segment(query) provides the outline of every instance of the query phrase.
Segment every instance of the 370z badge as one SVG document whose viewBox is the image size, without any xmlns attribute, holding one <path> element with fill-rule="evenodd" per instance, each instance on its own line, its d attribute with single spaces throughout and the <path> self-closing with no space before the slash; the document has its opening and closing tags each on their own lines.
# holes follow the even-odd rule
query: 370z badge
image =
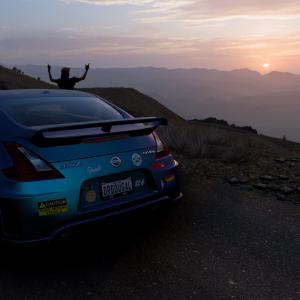
<svg viewBox="0 0 300 300">
<path fill-rule="evenodd" d="M 77 167 L 81 166 L 81 162 L 76 162 L 76 163 L 61 165 L 60 168 L 63 169 L 68 168 Z"/>
<path fill-rule="evenodd" d="M 135 166 L 140 166 L 142 163 L 142 159 L 140 155 L 136 153 L 135 152 L 132 156 L 132 161 Z"/>
<path fill-rule="evenodd" d="M 143 152 L 143 155 L 154 154 L 157 152 L 154 150 L 151 150 Z"/>
</svg>

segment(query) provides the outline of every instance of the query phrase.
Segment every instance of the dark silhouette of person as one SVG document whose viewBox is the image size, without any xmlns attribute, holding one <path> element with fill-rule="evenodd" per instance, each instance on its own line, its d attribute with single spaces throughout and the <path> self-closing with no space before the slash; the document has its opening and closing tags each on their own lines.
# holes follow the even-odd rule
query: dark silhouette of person
<svg viewBox="0 0 300 300">
<path fill-rule="evenodd" d="M 70 68 L 67 68 L 65 67 L 61 69 L 61 78 L 57 79 L 53 79 L 51 73 L 51 67 L 48 63 L 48 70 L 50 81 L 53 82 L 57 83 L 59 88 L 62 89 L 64 89 L 73 90 L 76 83 L 85 79 L 88 71 L 90 62 L 87 66 L 86 64 L 85 67 L 86 70 L 83 76 L 79 78 L 75 77 L 69 78 Z"/>
</svg>

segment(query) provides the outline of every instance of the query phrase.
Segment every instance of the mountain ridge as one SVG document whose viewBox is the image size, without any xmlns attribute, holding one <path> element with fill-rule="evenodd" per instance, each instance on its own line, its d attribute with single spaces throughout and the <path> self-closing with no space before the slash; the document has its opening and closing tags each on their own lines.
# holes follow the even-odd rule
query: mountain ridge
<svg viewBox="0 0 300 300">
<path fill-rule="evenodd" d="M 297 99 L 300 92 L 300 75 L 293 74 L 288 72 L 271 72 L 265 75 L 248 69 L 237 69 L 230 71 L 224 71 L 203 69 L 172 69 L 147 67 L 139 68 L 102 68 L 90 69 L 85 80 L 76 84 L 76 88 L 82 89 L 86 88 L 125 87 L 133 88 L 143 94 L 149 95 L 155 100 L 161 103 L 186 120 L 193 119 L 204 119 L 211 116 L 231 120 L 235 123 L 243 122 L 255 128 L 262 133 L 279 138 L 285 135 L 290 139 L 300 142 L 300 136 L 297 131 L 300 126 L 300 119 L 295 117 L 300 114 L 300 104 Z M 34 78 L 41 77 L 41 81 L 49 82 L 48 74 L 46 66 L 27 65 L 28 70 L 24 66 L 15 65 L 27 74 L 30 69 Z M 71 76 L 82 76 L 85 68 L 71 68 Z M 52 66 L 52 77 L 56 78 L 60 77 L 60 66 Z M 50 85 L 53 89 L 56 86 Z"/>
</svg>

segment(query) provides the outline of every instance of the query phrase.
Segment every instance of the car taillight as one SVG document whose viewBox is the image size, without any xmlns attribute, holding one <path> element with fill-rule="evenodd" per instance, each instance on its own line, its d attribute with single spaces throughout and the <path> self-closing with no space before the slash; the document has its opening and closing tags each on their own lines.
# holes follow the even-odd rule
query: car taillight
<svg viewBox="0 0 300 300">
<path fill-rule="evenodd" d="M 156 159 L 158 159 L 166 156 L 169 155 L 168 147 L 167 146 L 161 138 L 154 132 L 153 131 L 153 135 L 156 143 Z"/>
<path fill-rule="evenodd" d="M 13 165 L 9 168 L 2 171 L 7 178 L 12 180 L 23 181 L 43 180 L 48 179 L 60 178 L 64 178 L 64 176 L 54 168 L 49 165 L 40 157 L 19 144 L 11 142 L 4 142 L 4 145 L 6 148 L 13 161 Z"/>
</svg>

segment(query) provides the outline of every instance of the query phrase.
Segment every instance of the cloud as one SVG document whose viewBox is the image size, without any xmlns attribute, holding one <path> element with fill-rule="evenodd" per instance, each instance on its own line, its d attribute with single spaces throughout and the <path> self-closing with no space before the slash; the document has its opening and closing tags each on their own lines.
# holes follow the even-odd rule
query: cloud
<svg viewBox="0 0 300 300">
<path fill-rule="evenodd" d="M 143 26 L 134 30 L 133 31 L 133 32 L 138 33 L 146 33 L 146 32 L 150 33 L 154 33 L 157 32 L 155 33 L 162 31 L 159 28 L 151 26 Z"/>
<path fill-rule="evenodd" d="M 299 17 L 300 13 L 300 4 L 298 0 L 287 0 L 283 5 L 281 0 L 266 0 L 262 1 L 256 0 L 249 1 L 229 0 L 225 1 L 219 0 L 203 0 L 201 1 L 196 1 L 185 6 L 183 16 L 188 16 L 189 18 L 196 19 L 201 18 L 201 20 L 215 20 L 239 18 L 248 18 L 252 19 L 263 18 L 282 18 Z"/>
<path fill-rule="evenodd" d="M 229 25 L 223 24 L 190 24 L 192 25 L 187 25 L 184 27 L 189 28 L 206 28 L 221 27 L 225 27 Z"/>
<path fill-rule="evenodd" d="M 61 0 L 61 2 L 70 3 L 75 2 L 79 2 L 97 5 L 107 5 L 105 6 L 112 5 L 122 5 L 126 4 L 133 5 L 142 5 L 147 4 L 153 2 L 153 0 Z"/>
<path fill-rule="evenodd" d="M 10 26 L 3 26 L 0 28 L 6 29 L 10 28 Z"/>
<path fill-rule="evenodd" d="M 75 31 L 79 32 L 83 31 L 77 28 L 61 28 L 57 30 L 60 31 Z"/>
<path fill-rule="evenodd" d="M 241 18 L 248 19 L 283 19 L 300 18 L 300 4 L 298 0 L 286 0 L 283 5 L 281 0 L 247 0 L 243 1 L 237 0 L 197 0 L 187 0 L 185 1 L 152 1 L 149 8 L 143 11 L 133 12 L 136 14 L 141 14 L 160 13 L 160 15 L 153 17 L 141 17 L 135 20 L 145 23 L 166 22 L 176 21 L 179 22 L 196 22 L 201 23 L 205 21 L 216 21 L 216 22 Z M 90 0 L 90 4 L 94 1 Z"/>
<path fill-rule="evenodd" d="M 161 21 L 178 20 L 180 19 L 185 21 L 190 20 L 222 20 L 242 17 L 255 18 L 264 18 L 268 17 L 285 18 L 299 16 L 300 14 L 300 5 L 299 0 L 285 0 L 283 5 L 282 0 L 247 0 L 243 1 L 237 0 L 168 0 L 160 1 L 162 0 L 60 0 L 66 3 L 79 2 L 96 5 L 123 5 L 125 4 L 137 6 L 141 6 L 148 5 L 146 10 L 137 12 L 133 12 L 141 14 L 163 12 L 165 13 L 165 18 L 158 17 L 157 19 L 152 20 L 152 22 Z M 145 22 L 150 22 L 152 19 L 140 19 Z"/>
<path fill-rule="evenodd" d="M 2 50 L 17 51 L 27 51 L 33 53 L 37 52 L 42 53 L 59 55 L 63 53 L 68 53 L 72 56 L 81 53 L 88 55 L 92 53 L 100 53 L 104 55 L 110 56 L 143 54 L 147 53 L 152 54 L 156 53 L 165 56 L 181 53 L 185 55 L 203 57 L 207 55 L 232 56 L 240 57 L 262 53 L 265 55 L 280 53 L 284 50 L 290 53 L 300 53 L 299 45 L 300 41 L 300 31 L 285 35 L 251 36 L 232 38 L 200 39 L 202 38 L 175 38 L 145 37 L 124 37 L 76 34 L 68 34 L 63 32 L 42 37 L 33 37 L 5 38 L 0 41 L 0 46 Z"/>
<path fill-rule="evenodd" d="M 24 36 L 17 38 L 0 38 L 0 50 L 5 62 L 44 64 L 51 61 L 56 64 L 75 66 L 86 63 L 86 58 L 95 67 L 134 67 L 149 66 L 173 68 L 213 68 L 229 70 L 235 68 L 248 68 L 256 69 L 267 61 L 279 70 L 300 73 L 298 66 L 294 62 L 298 60 L 300 53 L 300 31 L 285 35 L 248 36 L 232 38 L 183 38 L 137 37 L 123 37 L 107 36 L 92 34 L 86 35 L 61 31 L 54 34 L 44 33 L 42 37 Z"/>
<path fill-rule="evenodd" d="M 118 25 L 114 26 L 93 26 L 87 28 L 89 29 L 109 29 L 120 28 L 123 26 L 119 26 Z"/>
</svg>

